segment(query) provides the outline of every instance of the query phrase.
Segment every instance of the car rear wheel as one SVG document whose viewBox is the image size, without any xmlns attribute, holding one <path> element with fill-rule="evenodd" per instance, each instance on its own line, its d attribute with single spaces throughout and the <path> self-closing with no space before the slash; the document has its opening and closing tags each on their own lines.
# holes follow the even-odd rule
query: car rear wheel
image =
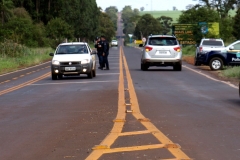
<svg viewBox="0 0 240 160">
<path fill-rule="evenodd" d="M 145 64 L 141 64 L 141 70 L 144 71 L 148 70 L 148 66 Z"/>
<path fill-rule="evenodd" d="M 52 74 L 52 80 L 57 80 L 57 75 Z"/>
<path fill-rule="evenodd" d="M 173 68 L 174 71 L 181 71 L 182 69 L 182 64 L 180 63 L 178 63 L 174 65 Z"/>
<path fill-rule="evenodd" d="M 223 68 L 223 62 L 221 58 L 215 57 L 211 59 L 209 65 L 212 71 L 213 70 L 222 70 Z"/>
</svg>

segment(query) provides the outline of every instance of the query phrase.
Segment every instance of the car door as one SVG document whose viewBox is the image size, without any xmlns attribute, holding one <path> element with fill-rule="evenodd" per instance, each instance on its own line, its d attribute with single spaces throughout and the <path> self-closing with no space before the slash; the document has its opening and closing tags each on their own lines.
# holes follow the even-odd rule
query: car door
<svg viewBox="0 0 240 160">
<path fill-rule="evenodd" d="M 231 45 L 227 48 L 227 61 L 229 64 L 236 65 L 240 65 L 240 41 L 239 41 L 237 42 L 236 42 Z"/>
</svg>

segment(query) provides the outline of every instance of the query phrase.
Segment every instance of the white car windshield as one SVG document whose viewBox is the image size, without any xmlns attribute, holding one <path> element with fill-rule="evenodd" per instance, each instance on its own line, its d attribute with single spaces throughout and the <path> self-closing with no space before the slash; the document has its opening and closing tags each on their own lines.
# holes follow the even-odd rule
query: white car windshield
<svg viewBox="0 0 240 160">
<path fill-rule="evenodd" d="M 88 50 L 86 45 L 82 44 L 82 45 L 77 44 L 79 45 L 60 45 L 57 50 L 56 54 L 88 54 Z"/>
</svg>

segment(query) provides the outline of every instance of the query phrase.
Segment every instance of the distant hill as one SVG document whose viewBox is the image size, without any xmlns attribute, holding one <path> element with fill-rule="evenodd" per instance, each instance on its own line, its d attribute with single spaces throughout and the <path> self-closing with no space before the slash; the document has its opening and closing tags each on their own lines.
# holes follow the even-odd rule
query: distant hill
<svg viewBox="0 0 240 160">
<path fill-rule="evenodd" d="M 173 19 L 173 23 L 177 23 L 177 20 L 182 13 L 182 11 L 144 11 L 140 12 L 140 15 L 149 14 L 154 15 L 152 16 L 156 18 L 158 17 L 165 16 L 172 17 Z M 236 13 L 236 10 L 231 10 L 229 13 L 229 15 L 233 17 Z"/>
</svg>

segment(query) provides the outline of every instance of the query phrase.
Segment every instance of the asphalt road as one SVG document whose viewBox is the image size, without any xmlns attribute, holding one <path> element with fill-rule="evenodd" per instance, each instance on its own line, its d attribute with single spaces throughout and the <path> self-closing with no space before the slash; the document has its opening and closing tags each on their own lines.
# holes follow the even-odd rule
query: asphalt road
<svg viewBox="0 0 240 160">
<path fill-rule="evenodd" d="M 50 75 L 50 63 L 44 64 L 16 72 L 0 76 L 0 160 L 33 160 L 90 159 L 110 160 L 141 159 L 145 160 L 162 159 L 179 159 L 214 160 L 233 160 L 240 159 L 240 118 L 240 101 L 237 88 L 233 85 L 218 80 L 206 71 L 199 72 L 199 69 L 184 63 L 183 71 L 173 71 L 171 67 L 154 67 L 147 71 L 140 71 L 140 63 L 141 49 L 122 46 L 121 39 L 119 47 L 111 47 L 109 56 L 110 70 L 97 70 L 97 78 L 89 79 L 84 75 L 77 77 L 65 77 L 61 80 L 52 81 Z M 120 28 L 117 34 L 122 34 Z"/>
</svg>

